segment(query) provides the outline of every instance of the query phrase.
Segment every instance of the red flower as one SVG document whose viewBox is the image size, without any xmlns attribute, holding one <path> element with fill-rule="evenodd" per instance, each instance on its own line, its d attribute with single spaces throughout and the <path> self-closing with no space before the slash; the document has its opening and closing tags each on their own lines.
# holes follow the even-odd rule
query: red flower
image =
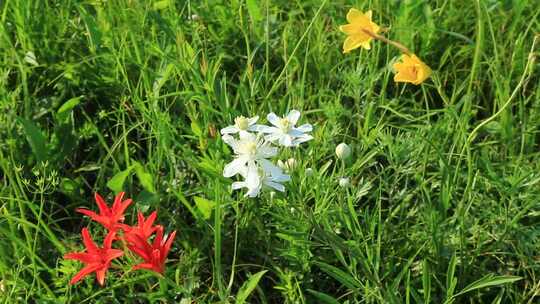
<svg viewBox="0 0 540 304">
<path fill-rule="evenodd" d="M 110 231 L 107 235 L 104 241 L 103 248 L 98 247 L 93 241 L 89 233 L 87 228 L 82 228 L 82 236 L 83 242 L 86 248 L 86 252 L 78 252 L 68 253 L 64 255 L 65 259 L 77 260 L 82 262 L 87 265 L 71 279 L 70 284 L 74 284 L 86 276 L 94 272 L 95 272 L 99 284 L 103 286 L 104 284 L 106 273 L 113 259 L 117 258 L 123 255 L 123 251 L 116 249 L 110 249 L 116 233 L 114 231 Z"/>
<path fill-rule="evenodd" d="M 125 192 L 120 192 L 115 198 L 112 208 L 109 208 L 101 196 L 97 192 L 95 195 L 95 199 L 97 204 L 100 211 L 99 215 L 94 212 L 87 209 L 81 208 L 76 209 L 76 211 L 85 214 L 93 220 L 101 224 L 110 231 L 115 231 L 119 228 L 121 228 L 120 224 L 124 219 L 124 213 L 126 209 L 132 202 L 131 198 L 124 201 L 122 201 Z"/>
<path fill-rule="evenodd" d="M 157 212 L 153 211 L 146 220 L 141 212 L 138 212 L 138 225 L 134 226 L 122 225 L 122 229 L 123 229 L 126 235 L 126 239 L 131 238 L 127 235 L 131 235 L 138 234 L 142 239 L 146 240 L 157 230 L 160 225 L 152 226 L 157 216 Z"/>
<path fill-rule="evenodd" d="M 167 238 L 163 238 L 163 226 L 156 226 L 157 233 L 152 244 L 151 244 L 140 234 L 136 233 L 126 234 L 126 240 L 131 244 L 127 247 L 133 252 L 145 261 L 133 267 L 133 270 L 142 269 L 146 269 L 154 271 L 163 275 L 166 259 L 177 231 L 172 232 Z"/>
</svg>

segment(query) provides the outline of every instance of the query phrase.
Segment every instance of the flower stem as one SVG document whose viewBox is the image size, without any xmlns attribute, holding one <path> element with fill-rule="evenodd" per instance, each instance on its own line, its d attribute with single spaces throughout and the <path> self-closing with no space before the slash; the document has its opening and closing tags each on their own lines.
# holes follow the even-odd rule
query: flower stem
<svg viewBox="0 0 540 304">
<path fill-rule="evenodd" d="M 370 36 L 374 39 L 379 40 L 397 48 L 403 53 L 407 55 L 411 55 L 412 54 L 409 49 L 400 43 L 389 39 L 381 35 L 376 34 L 370 31 L 363 29 L 361 30 L 366 34 Z"/>
</svg>

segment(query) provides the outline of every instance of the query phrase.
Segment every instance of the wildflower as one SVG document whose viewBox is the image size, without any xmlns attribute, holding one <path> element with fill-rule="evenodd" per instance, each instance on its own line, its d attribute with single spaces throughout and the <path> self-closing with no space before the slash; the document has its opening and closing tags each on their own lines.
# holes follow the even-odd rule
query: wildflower
<svg viewBox="0 0 540 304">
<path fill-rule="evenodd" d="M 368 51 L 370 48 L 370 42 L 381 29 L 378 25 L 371 21 L 372 16 L 372 12 L 371 10 L 364 13 L 352 7 L 347 14 L 347 20 L 350 24 L 343 25 L 338 28 L 347 35 L 343 45 L 343 52 L 347 53 L 359 47 L 362 47 Z"/>
<path fill-rule="evenodd" d="M 138 226 L 130 226 L 124 225 L 124 229 L 126 236 L 126 240 L 128 237 L 128 235 L 138 235 L 145 240 L 149 238 L 153 233 L 159 229 L 160 225 L 152 226 L 157 216 L 156 210 L 149 215 L 146 220 L 141 212 L 138 212 Z"/>
<path fill-rule="evenodd" d="M 312 176 L 314 172 L 312 168 L 307 168 L 305 171 L 306 176 Z"/>
<path fill-rule="evenodd" d="M 76 209 L 76 211 L 83 214 L 88 216 L 93 220 L 101 224 L 110 231 L 115 231 L 119 228 L 121 228 L 121 224 L 124 220 L 124 213 L 126 209 L 132 202 L 131 198 L 123 201 L 124 192 L 120 192 L 115 198 L 112 208 L 109 208 L 101 196 L 97 192 L 95 195 L 95 200 L 97 204 L 100 211 L 99 215 L 94 212 L 87 209 L 81 208 Z"/>
<path fill-rule="evenodd" d="M 177 231 L 173 231 L 169 236 L 163 237 L 163 227 L 158 225 L 155 238 L 151 244 L 139 234 L 134 234 L 126 235 L 126 238 L 130 244 L 128 248 L 133 252 L 144 260 L 144 262 L 134 266 L 132 270 L 143 269 L 150 270 L 160 274 L 164 273 L 166 260 Z"/>
<path fill-rule="evenodd" d="M 340 144 L 336 146 L 335 152 L 338 158 L 341 159 L 346 159 L 350 157 L 351 153 L 351 148 L 345 143 L 340 143 Z"/>
<path fill-rule="evenodd" d="M 309 124 L 305 124 L 295 128 L 295 126 L 298 121 L 301 114 L 296 110 L 291 110 L 287 116 L 279 118 L 274 112 L 267 115 L 267 119 L 274 127 L 267 126 L 261 127 L 261 132 L 269 134 L 264 138 L 272 142 L 277 142 L 281 145 L 287 147 L 295 147 L 302 143 L 314 138 L 310 135 L 305 133 L 312 131 L 312 126 Z"/>
<path fill-rule="evenodd" d="M 277 148 L 271 147 L 269 143 L 264 141 L 261 137 L 250 133 L 248 133 L 238 140 L 229 135 L 224 135 L 223 140 L 232 147 L 236 157 L 233 161 L 226 165 L 223 172 L 223 177 L 231 177 L 242 172 L 246 172 L 247 175 L 256 171 L 258 166 L 262 167 L 266 172 L 278 172 L 279 168 L 272 164 L 268 159 L 277 155 Z"/>
<path fill-rule="evenodd" d="M 430 68 L 415 55 L 413 54 L 403 54 L 401 58 L 401 62 L 398 62 L 393 65 L 394 70 L 396 71 L 396 75 L 394 77 L 394 82 L 408 82 L 417 85 L 421 84 L 423 82 L 428 78 L 429 78 L 432 72 Z"/>
<path fill-rule="evenodd" d="M 255 168 L 255 170 L 249 170 L 240 174 L 245 178 L 245 181 L 239 182 L 234 182 L 231 187 L 235 190 L 243 188 L 247 188 L 248 190 L 244 197 L 257 197 L 264 186 L 283 192 L 285 191 L 285 187 L 281 183 L 285 182 L 290 181 L 290 176 L 283 174 L 281 170 L 275 170 L 271 172 L 265 172 L 264 170 Z"/>
<path fill-rule="evenodd" d="M 93 241 L 89 233 L 87 228 L 82 228 L 82 236 L 83 242 L 86 248 L 86 252 L 74 253 L 69 253 L 63 256 L 66 259 L 78 260 L 87 265 L 71 279 L 70 284 L 74 284 L 86 276 L 94 272 L 95 272 L 99 284 L 103 286 L 104 284 L 106 273 L 113 259 L 117 258 L 123 255 L 123 251 L 111 248 L 113 240 L 115 239 L 116 231 L 110 231 L 107 235 L 104 241 L 103 248 L 99 248 Z"/>
<path fill-rule="evenodd" d="M 239 116 L 235 118 L 235 124 L 221 129 L 221 133 L 222 135 L 239 133 L 241 137 L 245 135 L 248 131 L 257 131 L 260 129 L 261 125 L 256 125 L 256 121 L 257 122 L 259 117 L 257 116 L 251 118 L 247 118 L 243 116 Z"/>
<path fill-rule="evenodd" d="M 350 179 L 346 177 L 343 177 L 339 179 L 339 186 L 345 188 L 349 186 L 350 184 Z"/>
</svg>

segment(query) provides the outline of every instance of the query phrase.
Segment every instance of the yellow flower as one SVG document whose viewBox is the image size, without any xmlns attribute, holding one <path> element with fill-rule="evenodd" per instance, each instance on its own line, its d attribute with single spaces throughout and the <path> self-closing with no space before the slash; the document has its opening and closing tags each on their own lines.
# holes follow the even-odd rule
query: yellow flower
<svg viewBox="0 0 540 304">
<path fill-rule="evenodd" d="M 416 85 L 420 84 L 430 77 L 432 72 L 430 68 L 415 55 L 413 54 L 409 55 L 403 54 L 401 58 L 401 62 L 398 62 L 393 65 L 394 70 L 396 71 L 396 75 L 394 77 L 394 82 L 408 82 Z"/>
<path fill-rule="evenodd" d="M 372 15 L 372 10 L 363 13 L 357 9 L 351 8 L 346 17 L 349 24 L 340 26 L 339 29 L 348 36 L 345 40 L 343 46 L 343 52 L 347 53 L 359 47 L 369 50 L 370 48 L 370 42 L 373 38 L 373 35 L 377 34 L 380 29 L 378 25 L 371 21 Z"/>
</svg>

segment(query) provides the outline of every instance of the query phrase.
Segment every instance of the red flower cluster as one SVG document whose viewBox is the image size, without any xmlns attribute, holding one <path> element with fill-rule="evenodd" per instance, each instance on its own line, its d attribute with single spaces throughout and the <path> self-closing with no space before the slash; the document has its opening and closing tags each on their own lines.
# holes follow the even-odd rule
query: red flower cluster
<svg viewBox="0 0 540 304">
<path fill-rule="evenodd" d="M 166 259 L 176 234 L 175 230 L 168 236 L 163 237 L 163 225 L 153 225 L 157 217 L 157 211 L 152 212 L 145 220 L 143 213 L 138 212 L 138 225 L 130 226 L 123 223 L 125 210 L 132 203 L 131 199 L 123 200 L 124 192 L 120 192 L 115 198 L 113 205 L 110 209 L 101 196 L 96 193 L 95 197 L 100 213 L 96 213 L 87 209 L 80 208 L 76 211 L 88 216 L 93 220 L 103 225 L 108 231 L 101 249 L 93 241 L 87 228 L 82 228 L 82 239 L 87 251 L 69 253 L 64 256 L 65 259 L 78 260 L 87 265 L 71 279 L 70 284 L 74 284 L 86 276 L 94 272 L 100 285 L 104 284 L 106 273 L 113 259 L 120 257 L 125 253 L 121 250 L 111 248 L 114 240 L 124 240 L 127 244 L 127 248 L 133 253 L 143 259 L 142 263 L 134 266 L 132 270 L 143 269 L 148 269 L 163 275 Z M 117 236 L 118 231 L 123 231 L 123 235 Z M 155 234 L 153 242 L 149 239 Z"/>
</svg>

